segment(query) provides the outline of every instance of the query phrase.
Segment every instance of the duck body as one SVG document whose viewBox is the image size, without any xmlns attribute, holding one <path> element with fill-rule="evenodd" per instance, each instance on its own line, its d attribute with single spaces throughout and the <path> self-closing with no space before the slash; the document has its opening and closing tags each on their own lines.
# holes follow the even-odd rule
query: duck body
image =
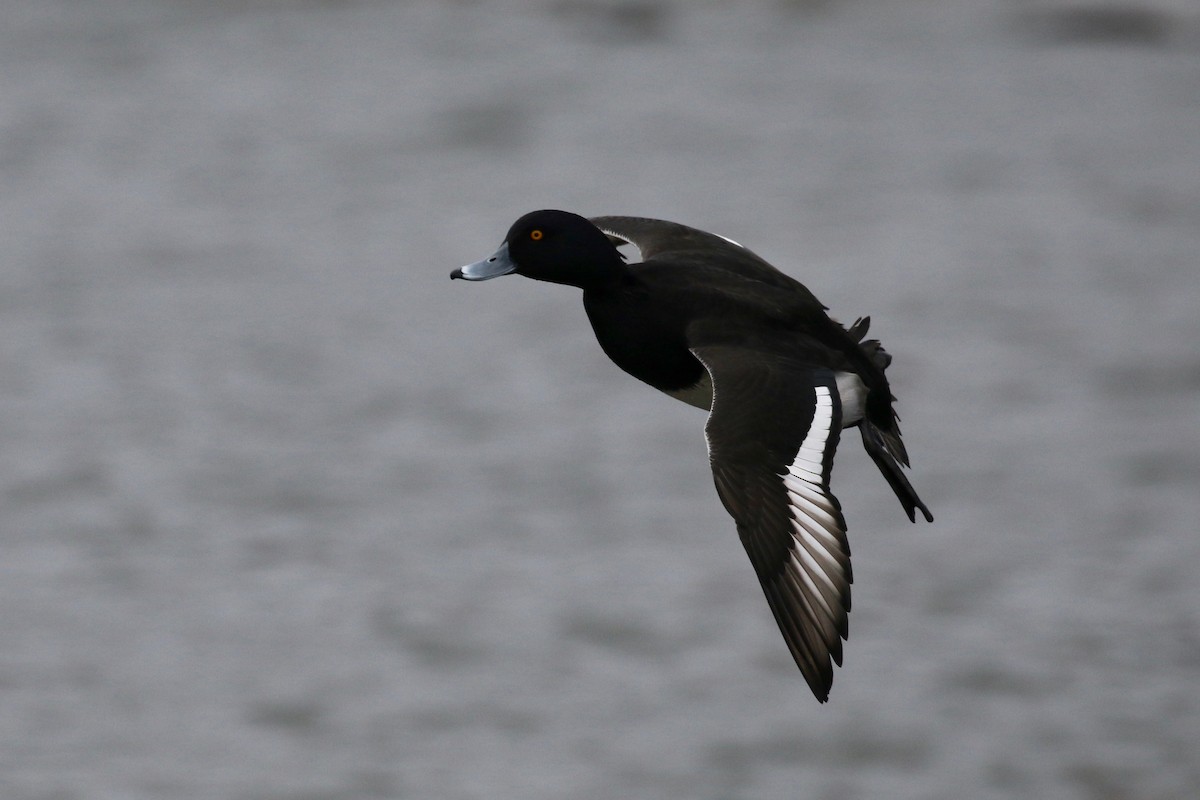
<svg viewBox="0 0 1200 800">
<path fill-rule="evenodd" d="M 833 458 L 843 428 L 858 426 L 866 449 L 913 521 L 917 510 L 933 521 L 900 468 L 908 464 L 884 370 L 892 359 L 875 340 L 862 341 L 869 321 L 863 318 L 847 329 L 829 317 L 825 308 L 807 288 L 732 240 L 675 223 L 643 218 L 610 216 L 588 219 L 563 211 L 537 211 L 518 219 L 495 255 L 455 271 L 451 277 L 477 281 L 512 273 L 583 288 L 583 305 L 602 350 L 625 372 L 677 399 L 710 412 L 705 429 L 717 493 L 732 517 L 791 653 L 818 700 L 826 701 L 832 680 L 832 662 L 840 665 L 850 603 L 850 552 L 840 503 L 828 488 Z M 644 260 L 628 265 L 615 245 L 635 244 Z"/>
<path fill-rule="evenodd" d="M 832 321 L 813 297 L 790 286 L 766 287 L 719 268 L 657 260 L 629 265 L 620 280 L 583 291 L 583 305 L 602 349 L 617 365 L 635 377 L 672 396 L 685 395 L 700 383 L 709 383 L 709 373 L 693 352 L 692 347 L 722 344 L 773 353 L 816 368 L 828 368 L 860 377 L 868 387 L 879 387 L 878 397 L 888 390 L 885 376 L 843 327 Z M 707 411 L 711 409 L 711 400 L 691 403 Z"/>
<path fill-rule="evenodd" d="M 662 270 L 649 266 L 628 269 L 614 282 L 583 290 L 583 306 L 601 347 L 614 363 L 629 374 L 667 394 L 676 395 L 699 385 L 708 372 L 689 350 L 686 335 L 687 318 L 685 309 L 670 295 L 655 291 Z"/>
</svg>

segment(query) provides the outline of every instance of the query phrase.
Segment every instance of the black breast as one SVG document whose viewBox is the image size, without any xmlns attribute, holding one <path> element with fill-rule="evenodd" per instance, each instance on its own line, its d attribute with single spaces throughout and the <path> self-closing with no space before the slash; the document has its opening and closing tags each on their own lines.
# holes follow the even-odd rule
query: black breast
<svg viewBox="0 0 1200 800">
<path fill-rule="evenodd" d="M 685 336 L 687 317 L 681 310 L 634 285 L 626 284 L 606 291 L 584 291 L 584 306 L 600 346 L 615 364 L 628 373 L 662 391 L 676 391 L 694 386 L 704 374 L 704 368 L 688 349 Z"/>
</svg>

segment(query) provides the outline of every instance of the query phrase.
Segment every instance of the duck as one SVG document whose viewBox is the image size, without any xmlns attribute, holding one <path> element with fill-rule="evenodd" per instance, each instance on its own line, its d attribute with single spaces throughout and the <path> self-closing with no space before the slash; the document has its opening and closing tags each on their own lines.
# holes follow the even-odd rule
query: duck
<svg viewBox="0 0 1200 800">
<path fill-rule="evenodd" d="M 716 492 L 733 521 L 793 660 L 819 703 L 828 701 L 835 665 L 842 666 L 853 580 L 845 516 L 830 486 L 832 463 L 843 430 L 857 427 L 865 449 L 913 523 L 918 510 L 928 523 L 934 519 L 903 471 L 910 465 L 885 371 L 893 359 L 876 339 L 865 339 L 871 319 L 863 316 L 847 327 L 837 322 L 808 288 L 734 240 L 674 222 L 634 216 L 584 216 L 560 210 L 538 210 L 517 218 L 494 254 L 452 271 L 451 279 L 483 281 L 511 274 L 581 289 L 584 309 L 601 349 L 622 370 L 668 396 L 708 412 L 705 433 Z M 630 264 L 619 247 L 636 247 L 642 261 Z"/>
</svg>

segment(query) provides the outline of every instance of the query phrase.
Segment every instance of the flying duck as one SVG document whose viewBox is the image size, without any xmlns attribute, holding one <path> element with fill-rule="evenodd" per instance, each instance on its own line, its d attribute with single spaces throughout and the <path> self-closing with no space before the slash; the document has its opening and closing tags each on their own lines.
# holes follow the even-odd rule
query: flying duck
<svg viewBox="0 0 1200 800">
<path fill-rule="evenodd" d="M 914 523 L 918 509 L 930 523 L 934 519 L 900 468 L 909 464 L 885 371 L 891 359 L 877 340 L 864 340 L 870 318 L 861 318 L 847 329 L 829 317 L 825 308 L 807 288 L 735 241 L 673 222 L 626 216 L 584 217 L 555 209 L 526 214 L 515 222 L 493 255 L 453 271 L 451 277 L 477 282 L 512 273 L 583 289 L 583 304 L 601 348 L 624 371 L 664 393 L 709 412 L 705 430 L 717 494 L 733 519 L 791 654 L 818 701 L 826 702 L 846 636 L 852 574 L 845 519 L 829 484 L 834 455 L 842 429 L 857 426 L 866 450 Z M 643 262 L 628 264 L 617 245 L 634 244 Z"/>
</svg>

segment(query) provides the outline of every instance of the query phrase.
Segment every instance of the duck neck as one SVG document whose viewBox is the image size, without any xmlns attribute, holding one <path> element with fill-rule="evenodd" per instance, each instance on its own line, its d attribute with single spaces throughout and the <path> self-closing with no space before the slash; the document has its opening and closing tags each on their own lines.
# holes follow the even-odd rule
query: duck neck
<svg viewBox="0 0 1200 800">
<path fill-rule="evenodd" d="M 586 281 L 580 284 L 584 290 L 601 291 L 619 285 L 627 272 L 626 265 L 617 253 L 611 260 L 591 266 L 586 275 Z"/>
<path fill-rule="evenodd" d="M 612 258 L 594 257 L 585 261 L 574 261 L 568 269 L 554 272 L 545 276 L 535 276 L 542 280 L 579 287 L 588 293 L 603 292 L 608 289 L 619 285 L 627 272 L 626 265 L 614 249 Z"/>
</svg>

